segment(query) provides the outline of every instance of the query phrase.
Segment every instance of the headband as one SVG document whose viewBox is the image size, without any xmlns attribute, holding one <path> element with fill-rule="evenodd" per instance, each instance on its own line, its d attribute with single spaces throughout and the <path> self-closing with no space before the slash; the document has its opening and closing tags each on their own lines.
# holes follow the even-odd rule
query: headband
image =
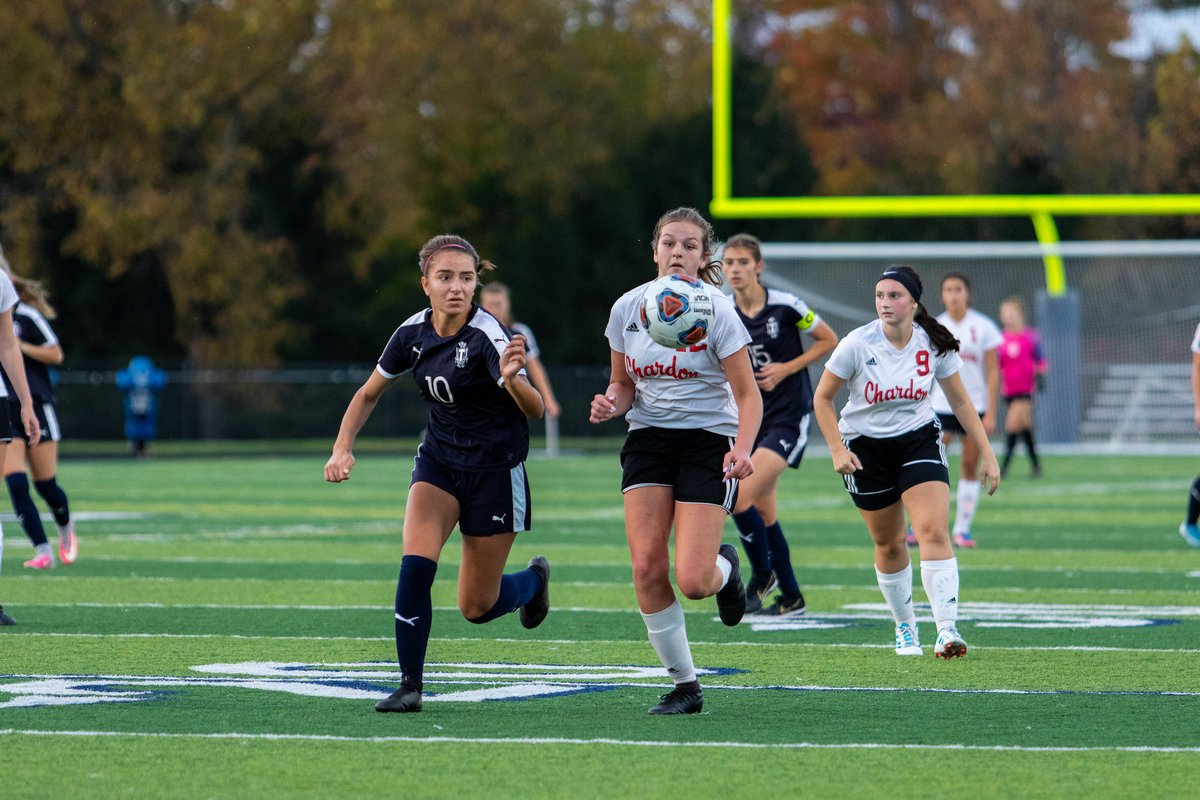
<svg viewBox="0 0 1200 800">
<path fill-rule="evenodd" d="M 455 243 L 449 243 L 439 247 L 429 254 L 421 266 L 422 273 L 426 270 L 433 255 L 445 249 L 458 249 L 470 254 L 470 251 L 463 245 Z"/>
<path fill-rule="evenodd" d="M 883 272 L 877 280 L 877 282 L 886 279 L 894 280 L 902 284 L 913 297 L 915 301 L 919 302 L 921 298 L 921 291 L 917 282 L 907 273 L 892 269 L 888 269 Z"/>
</svg>

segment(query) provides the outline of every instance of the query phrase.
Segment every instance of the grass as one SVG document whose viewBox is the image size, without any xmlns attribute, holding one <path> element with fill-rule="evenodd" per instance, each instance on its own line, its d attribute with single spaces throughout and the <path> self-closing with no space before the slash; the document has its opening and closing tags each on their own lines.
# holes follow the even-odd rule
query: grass
<svg viewBox="0 0 1200 800">
<path fill-rule="evenodd" d="M 465 622 L 454 608 L 459 539 L 452 537 L 439 568 L 424 714 L 376 715 L 371 704 L 395 686 L 391 611 L 410 458 L 393 444 L 364 447 L 352 482 L 335 487 L 320 480 L 324 451 L 305 445 L 219 457 L 180 450 L 144 461 L 107 458 L 66 460 L 60 474 L 76 512 L 82 545 L 78 564 L 35 575 L 19 566 L 31 553 L 16 524 L 8 521 L 0 600 L 20 624 L 0 631 L 0 747 L 15 769 L 0 793 L 4 797 L 126 797 L 374 796 L 447 797 L 469 792 L 522 797 L 723 797 L 739 794 L 892 799 L 948 791 L 979 797 L 1171 797 L 1189 795 L 1200 777 L 1199 558 L 1176 535 L 1194 465 L 1178 457 L 1048 456 L 1043 479 L 1031 480 L 1019 463 L 996 497 L 983 499 L 975 528 L 979 548 L 960 552 L 962 629 L 972 649 L 965 659 L 897 658 L 890 649 L 891 625 L 874 580 L 868 536 L 824 457 L 816 453 L 782 484 L 780 514 L 810 607 L 805 617 L 780 626 L 749 618 L 732 630 L 717 623 L 712 601 L 684 601 L 690 639 L 706 690 L 705 713 L 689 718 L 651 718 L 644 711 L 668 687 L 634 604 L 614 455 L 600 452 L 530 462 L 535 530 L 518 538 L 510 563 L 544 552 L 553 563 L 553 611 L 541 628 L 526 632 L 512 615 L 481 627 Z"/>
</svg>

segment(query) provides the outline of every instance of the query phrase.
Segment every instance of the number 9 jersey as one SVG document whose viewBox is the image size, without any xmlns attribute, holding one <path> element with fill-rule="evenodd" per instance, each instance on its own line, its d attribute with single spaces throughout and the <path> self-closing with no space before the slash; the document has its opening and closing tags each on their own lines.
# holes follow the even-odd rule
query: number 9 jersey
<svg viewBox="0 0 1200 800">
<path fill-rule="evenodd" d="M 840 414 L 839 431 L 847 440 L 863 435 L 875 438 L 895 437 L 917 429 L 935 420 L 930 396 L 935 380 L 953 375 L 961 369 L 963 362 L 956 351 L 935 353 L 927 332 L 918 324 L 914 324 L 913 333 L 905 347 L 898 350 L 887 340 L 881 321 L 876 320 L 852 331 L 840 341 L 826 363 L 826 370 L 847 381 L 849 397 Z"/>
<path fill-rule="evenodd" d="M 421 453 L 449 467 L 468 472 L 487 472 L 511 469 L 527 459 L 529 434 L 527 419 L 503 385 L 499 358 L 512 336 L 493 316 L 473 302 L 466 324 L 450 338 L 438 335 L 430 322 L 431 308 L 411 316 L 396 329 L 380 357 L 376 369 L 384 378 L 393 379 L 410 371 L 421 394 L 429 406 L 429 416 Z"/>
</svg>

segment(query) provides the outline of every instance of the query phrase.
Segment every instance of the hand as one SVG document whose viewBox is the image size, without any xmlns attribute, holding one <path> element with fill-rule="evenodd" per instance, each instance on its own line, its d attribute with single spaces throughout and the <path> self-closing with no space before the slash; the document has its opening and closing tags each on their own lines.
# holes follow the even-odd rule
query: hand
<svg viewBox="0 0 1200 800">
<path fill-rule="evenodd" d="M 500 371 L 506 382 L 514 377 L 525 367 L 526 359 L 525 339 L 523 335 L 517 334 L 509 341 L 500 357 Z"/>
<path fill-rule="evenodd" d="M 615 395 L 610 394 L 608 395 L 596 394 L 591 402 L 590 409 L 589 421 L 595 424 L 604 422 L 612 419 L 617 414 L 616 401 Z"/>
<path fill-rule="evenodd" d="M 732 479 L 743 480 L 753 474 L 754 468 L 749 451 L 735 444 L 725 456 L 723 464 L 724 482 Z"/>
<path fill-rule="evenodd" d="M 22 424 L 27 442 L 27 446 L 31 448 L 37 445 L 41 439 L 41 427 L 35 413 L 31 407 L 22 404 L 21 417 Z"/>
<path fill-rule="evenodd" d="M 765 365 L 755 375 L 755 379 L 757 384 L 762 391 L 767 392 L 773 391 L 790 374 L 782 363 L 778 363 L 773 362 Z"/>
<path fill-rule="evenodd" d="M 333 454 L 327 462 L 324 469 L 325 481 L 336 483 L 349 479 L 355 460 L 354 456 L 348 451 L 335 449 Z"/>
<path fill-rule="evenodd" d="M 981 484 L 986 490 L 989 496 L 993 495 L 998 488 L 1001 480 L 999 467 L 994 454 L 989 454 L 984 456 L 981 467 L 980 478 Z"/>
<path fill-rule="evenodd" d="M 840 474 L 845 475 L 850 475 L 857 471 L 862 469 L 862 464 L 856 454 L 844 447 L 837 451 L 831 452 L 835 471 Z"/>
<path fill-rule="evenodd" d="M 995 411 L 990 409 L 982 416 L 982 423 L 986 434 L 990 435 L 994 433 L 996 425 Z"/>
<path fill-rule="evenodd" d="M 549 399 L 544 401 L 545 407 L 545 412 L 547 416 L 557 419 L 561 416 L 561 407 L 555 399 Z"/>
</svg>

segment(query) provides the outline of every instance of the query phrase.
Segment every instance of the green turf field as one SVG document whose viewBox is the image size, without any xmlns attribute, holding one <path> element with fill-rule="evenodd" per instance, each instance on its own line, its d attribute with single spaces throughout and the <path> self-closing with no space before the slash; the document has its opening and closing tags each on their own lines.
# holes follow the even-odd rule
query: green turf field
<svg viewBox="0 0 1200 800">
<path fill-rule="evenodd" d="M 746 798 L 751 797 L 1194 797 L 1200 775 L 1200 551 L 1189 550 L 1176 532 L 1196 465 L 1194 458 L 1049 456 L 1038 481 L 1019 462 L 997 496 L 981 500 L 974 551 L 961 551 L 961 629 L 971 647 L 967 658 L 945 663 L 932 657 L 933 622 L 919 610 L 927 656 L 899 659 L 891 650 L 892 626 L 874 581 L 868 536 L 823 453 L 783 479 L 781 517 L 808 602 L 808 616 L 775 624 L 749 617 L 732 630 L 717 622 L 713 601 L 684 602 L 697 666 L 704 670 L 705 712 L 691 717 L 653 718 L 644 712 L 669 687 L 636 611 L 625 544 L 615 455 L 599 454 L 530 462 L 535 526 L 513 549 L 514 566 L 541 552 L 552 561 L 552 615 L 535 631 L 522 630 L 514 614 L 482 627 L 465 622 L 454 608 L 458 537 L 451 538 L 438 575 L 425 712 L 413 715 L 378 715 L 371 706 L 395 687 L 392 607 L 409 458 L 364 452 L 351 482 L 335 487 L 320 480 L 324 456 L 69 461 L 60 472 L 78 517 L 82 551 L 76 565 L 33 575 L 20 565 L 33 552 L 15 522 L 7 521 L 0 602 L 19 625 L 0 629 L 0 748 L 7 766 L 0 797 L 594 797 Z"/>
</svg>

